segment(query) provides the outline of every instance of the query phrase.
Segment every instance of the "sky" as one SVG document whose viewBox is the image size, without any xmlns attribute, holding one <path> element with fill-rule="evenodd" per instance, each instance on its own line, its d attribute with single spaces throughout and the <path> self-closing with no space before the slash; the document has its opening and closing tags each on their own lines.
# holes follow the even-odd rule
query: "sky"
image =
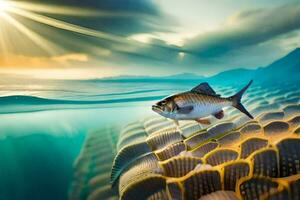
<svg viewBox="0 0 300 200">
<path fill-rule="evenodd" d="M 255 68 L 267 65 L 296 48 L 300 46 L 300 2 L 296 0 L 209 0 L 102 0 L 22 0 L 16 1 L 0 0 L 0 74 L 4 75 L 43 78 L 66 79 L 85 79 L 124 75 L 147 75 L 160 76 L 187 72 L 202 75 L 209 76 L 225 70 L 240 68 Z"/>
</svg>

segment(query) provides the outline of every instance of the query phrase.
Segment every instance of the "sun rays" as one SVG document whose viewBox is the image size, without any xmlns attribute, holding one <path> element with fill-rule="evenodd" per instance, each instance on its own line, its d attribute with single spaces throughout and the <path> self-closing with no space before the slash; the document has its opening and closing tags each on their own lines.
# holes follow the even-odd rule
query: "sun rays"
<svg viewBox="0 0 300 200">
<path fill-rule="evenodd" d="M 56 49 L 55 45 L 51 44 L 51 42 L 44 38 L 39 34 L 35 32 L 28 27 L 24 24 L 23 24 L 16 18 L 10 15 L 10 13 L 14 11 L 14 10 L 17 5 L 17 3 L 10 1 L 0 0 L 0 13 L 1 27 L 2 31 L 0 33 L 2 54 L 9 53 L 14 53 L 10 51 L 18 50 L 19 46 L 18 45 L 21 39 L 22 40 L 27 39 L 31 41 L 32 42 L 32 46 L 37 45 L 47 53 L 47 54 L 52 55 Z M 16 37 L 16 31 L 20 33 L 21 33 L 20 37 Z M 30 49 L 30 46 L 28 46 L 28 49 Z"/>
<path fill-rule="evenodd" d="M 38 34 L 31 30 L 14 18 L 9 15 L 5 13 L 2 13 L 2 17 L 13 26 L 21 32 L 26 36 L 34 43 L 37 45 L 38 45 L 46 52 L 50 54 L 48 55 L 55 55 L 55 51 L 58 51 L 59 47 L 51 42 L 42 37 Z"/>
<path fill-rule="evenodd" d="M 9 11 L 15 14 L 32 20 L 37 22 L 51 26 L 56 28 L 73 32 L 78 33 L 89 36 L 97 37 L 103 39 L 121 42 L 125 42 L 123 41 L 125 40 L 120 37 L 115 36 L 111 34 L 106 33 L 77 25 L 73 24 L 60 20 L 39 14 L 19 8 L 17 8 L 13 7 L 9 9 Z"/>
<path fill-rule="evenodd" d="M 11 7 L 10 2 L 4 0 L 0 0 L 0 12 L 7 10 Z"/>
<path fill-rule="evenodd" d="M 55 36 L 63 39 L 64 43 L 74 43 L 74 46 L 82 47 L 82 49 L 88 52 L 94 52 L 95 55 L 99 56 L 109 56 L 111 51 L 100 45 L 102 44 L 90 45 L 83 41 L 77 41 L 73 38 L 66 37 L 60 30 L 70 32 L 78 35 L 89 36 L 100 39 L 117 43 L 124 44 L 131 42 L 129 39 L 119 36 L 71 23 L 55 18 L 54 19 L 55 15 L 65 15 L 81 17 L 98 17 L 129 16 L 129 14 L 124 12 L 114 13 L 107 11 L 99 11 L 91 9 L 84 9 L 73 7 L 60 6 L 37 4 L 4 0 L 0 0 L 0 53 L 1 55 L 0 62 L 11 58 L 12 57 L 7 55 L 23 52 L 27 54 L 38 46 L 42 50 L 41 54 L 48 56 L 55 56 L 69 52 L 65 49 L 64 45 L 59 42 L 55 42 L 46 37 L 44 33 L 48 30 L 43 30 L 43 26 L 48 27 Z M 50 17 L 49 14 L 53 17 Z"/>
<path fill-rule="evenodd" d="M 33 71 L 37 69 L 42 69 L 46 71 L 57 69 L 76 68 L 85 68 L 89 71 L 95 67 L 101 67 L 100 76 L 103 74 L 104 68 L 110 69 L 112 74 L 121 68 L 120 64 L 123 65 L 137 65 L 136 61 L 146 63 L 154 62 L 156 64 L 160 62 L 165 62 L 165 57 L 177 56 L 179 52 L 185 51 L 176 45 L 170 45 L 161 40 L 156 37 L 152 37 L 148 40 L 139 40 L 131 37 L 136 32 L 143 32 L 143 29 L 150 29 L 155 36 L 158 15 L 146 12 L 144 9 L 120 9 L 118 5 L 111 9 L 104 6 L 94 7 L 91 5 L 85 7 L 75 6 L 70 6 L 50 4 L 43 4 L 35 2 L 0 0 L 0 73 L 6 73 L 7 70 L 12 70 Z M 56 58 L 73 58 L 78 55 L 84 56 L 77 59 L 68 59 L 64 60 Z"/>
</svg>

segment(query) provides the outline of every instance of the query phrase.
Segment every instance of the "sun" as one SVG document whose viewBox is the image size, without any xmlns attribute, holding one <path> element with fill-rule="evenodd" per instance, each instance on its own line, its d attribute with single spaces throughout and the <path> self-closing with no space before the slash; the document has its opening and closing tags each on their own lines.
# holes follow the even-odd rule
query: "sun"
<svg viewBox="0 0 300 200">
<path fill-rule="evenodd" d="M 66 21 L 54 16 L 63 16 L 61 15 L 72 17 L 76 15 L 84 17 L 101 17 L 114 16 L 114 13 L 109 13 L 93 9 L 82 9 L 78 7 L 53 5 L 41 3 L 35 3 L 27 1 L 11 0 L 0 0 L 0 69 L 2 66 L 1 62 L 8 66 L 10 64 L 15 65 L 13 61 L 13 55 L 34 55 L 38 51 L 39 55 L 46 57 L 53 59 L 58 55 L 67 54 L 70 50 L 56 41 L 57 34 L 61 34 L 61 38 L 65 38 L 67 43 L 76 43 L 80 47 L 85 46 L 88 52 L 90 52 L 99 56 L 99 52 L 108 52 L 105 46 L 97 45 L 98 46 L 93 46 L 78 39 L 74 42 L 73 37 L 68 38 L 62 31 L 73 33 L 77 36 L 82 35 L 92 37 L 98 39 L 111 41 L 123 44 L 138 44 L 145 45 L 145 43 L 141 43 L 138 41 L 132 41 L 125 37 L 83 26 Z M 65 62 L 60 61 L 55 61 L 64 66 Z M 111 53 L 100 54 L 102 56 L 109 56 Z M 36 62 L 36 58 L 32 57 L 33 62 Z M 53 38 L 48 36 L 50 31 Z"/>
<path fill-rule="evenodd" d="M 10 9 L 11 6 L 9 2 L 5 0 L 0 0 L 0 12 L 3 12 Z"/>
</svg>

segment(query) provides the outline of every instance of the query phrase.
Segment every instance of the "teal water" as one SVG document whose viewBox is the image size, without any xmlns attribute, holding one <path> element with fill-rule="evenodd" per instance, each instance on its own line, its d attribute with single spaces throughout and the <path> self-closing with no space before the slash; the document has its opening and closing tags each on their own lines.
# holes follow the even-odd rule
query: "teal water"
<svg viewBox="0 0 300 200">
<path fill-rule="evenodd" d="M 0 126 L 1 130 L 0 149 L 0 199 L 30 199 L 34 200 L 47 199 L 67 199 L 69 186 L 72 179 L 72 166 L 75 159 L 79 153 L 87 132 L 103 127 L 126 123 L 130 120 L 141 115 L 137 112 L 128 114 L 132 108 L 120 107 L 111 107 L 113 108 L 81 109 L 67 109 L 49 110 L 33 112 L 21 112 L 6 114 L 0 114 Z"/>
<path fill-rule="evenodd" d="M 73 172 L 72 165 L 79 153 L 87 132 L 105 127 L 121 126 L 151 113 L 150 105 L 156 100 L 183 88 L 179 83 L 150 84 L 145 82 L 117 83 L 86 82 L 84 81 L 72 82 L 37 81 L 30 85 L 21 83 L 12 86 L 3 84 L 0 93 L 0 194 L 0 200 L 17 200 L 22 199 L 39 200 L 68 199 L 68 192 Z"/>
<path fill-rule="evenodd" d="M 151 107 L 154 101 L 171 94 L 190 89 L 201 82 L 201 80 L 161 81 L 140 80 L 130 81 L 49 81 L 31 80 L 29 85 L 26 81 L 13 84 L 0 82 L 0 200 L 17 200 L 21 199 L 40 200 L 61 200 L 68 199 L 68 191 L 72 178 L 72 166 L 75 159 L 78 155 L 87 133 L 94 130 L 105 127 L 121 126 L 138 119 L 143 118 L 147 115 L 152 114 Z M 243 83 L 222 87 L 229 90 L 219 91 L 223 95 L 227 96 L 238 90 Z M 218 85 L 211 85 L 218 92 Z"/>
<path fill-rule="evenodd" d="M 59 137 L 37 133 L 21 137 L 8 137 L 4 140 L 0 140 L 0 150 L 1 154 L 0 161 L 1 165 L 0 175 L 1 179 L 0 184 L 0 193 L 1 199 L 30 199 L 34 200 L 43 199 L 67 199 L 68 186 L 72 176 L 72 171 L 71 169 L 72 163 L 78 152 L 84 137 L 84 135 L 79 135 L 75 137 L 61 136 Z"/>
</svg>

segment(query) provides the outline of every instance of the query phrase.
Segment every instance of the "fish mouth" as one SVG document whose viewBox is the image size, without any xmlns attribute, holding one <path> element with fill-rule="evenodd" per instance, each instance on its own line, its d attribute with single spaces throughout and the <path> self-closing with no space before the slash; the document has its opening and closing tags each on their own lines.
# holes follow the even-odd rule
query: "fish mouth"
<svg viewBox="0 0 300 200">
<path fill-rule="evenodd" d="M 163 110 L 160 106 L 156 105 L 152 105 L 152 109 L 154 112 L 158 112 L 159 113 L 163 112 Z"/>
</svg>

